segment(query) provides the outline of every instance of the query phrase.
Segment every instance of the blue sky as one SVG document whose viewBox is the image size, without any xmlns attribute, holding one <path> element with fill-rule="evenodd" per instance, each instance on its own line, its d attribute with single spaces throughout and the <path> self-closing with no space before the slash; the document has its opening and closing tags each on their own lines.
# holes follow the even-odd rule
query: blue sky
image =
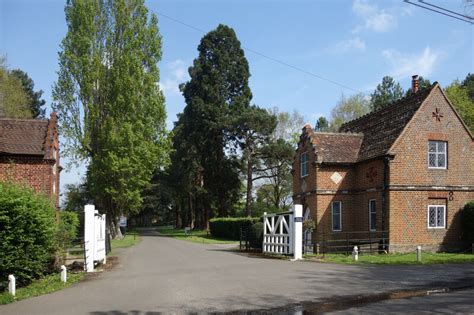
<svg viewBox="0 0 474 315">
<path fill-rule="evenodd" d="M 212 30 L 220 23 L 233 27 L 244 48 L 251 72 L 250 84 L 254 97 L 252 102 L 263 107 L 277 107 L 283 111 L 298 110 L 312 125 L 320 115 L 328 116 L 342 94 L 351 95 L 358 91 L 369 94 L 385 75 L 393 75 L 407 90 L 412 73 L 422 75 L 445 86 L 457 78 L 463 79 L 468 72 L 474 72 L 473 58 L 474 46 L 473 27 L 469 24 L 415 7 L 398 0 L 377 1 L 373 0 L 280 1 L 276 0 L 250 1 L 192 0 L 157 0 L 145 2 L 149 9 L 158 13 L 160 31 L 163 37 L 163 58 L 160 64 L 161 74 L 161 86 L 165 93 L 169 128 L 185 105 L 177 85 L 188 80 L 187 69 L 197 55 L 197 45 L 204 34 L 182 24 L 187 24 L 206 32 Z M 66 32 L 64 13 L 64 1 L 0 0 L 0 54 L 6 55 L 9 68 L 21 68 L 32 77 L 37 89 L 43 89 L 48 106 L 51 102 L 51 87 L 56 79 L 57 59 L 60 43 Z M 84 171 L 84 167 L 62 172 L 62 184 L 78 182 Z M 434 3 L 461 12 L 465 9 L 462 0 L 430 0 Z M 275 62 L 272 58 L 349 87 L 348 89 Z"/>
</svg>

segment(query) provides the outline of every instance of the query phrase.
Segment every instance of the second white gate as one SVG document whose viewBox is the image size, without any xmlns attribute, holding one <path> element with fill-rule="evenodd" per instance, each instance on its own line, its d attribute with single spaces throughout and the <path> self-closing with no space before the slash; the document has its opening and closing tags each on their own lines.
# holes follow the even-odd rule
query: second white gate
<svg viewBox="0 0 474 315">
<path fill-rule="evenodd" d="M 302 259 L 302 224 L 303 220 L 302 213 L 302 205 L 294 205 L 293 211 L 273 214 L 264 213 L 264 223 L 263 221 L 264 228 L 262 249 L 264 253 L 280 254 L 289 255 L 293 254 L 295 259 Z"/>
</svg>

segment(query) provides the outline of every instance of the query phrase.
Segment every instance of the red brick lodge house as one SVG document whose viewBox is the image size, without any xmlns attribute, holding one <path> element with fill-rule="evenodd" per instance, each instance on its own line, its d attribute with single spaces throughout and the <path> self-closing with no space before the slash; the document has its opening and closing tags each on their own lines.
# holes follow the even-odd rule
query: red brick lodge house
<svg viewBox="0 0 474 315">
<path fill-rule="evenodd" d="M 418 244 L 424 249 L 433 251 L 462 249 L 459 212 L 468 201 L 474 199 L 474 147 L 473 136 L 456 111 L 437 82 L 427 88 L 419 90 L 415 76 L 412 85 L 412 95 L 342 125 L 338 133 L 315 132 L 309 124 L 303 128 L 293 166 L 293 202 L 303 205 L 305 217 L 313 219 L 317 227 L 311 238 L 317 247 L 326 244 L 329 239 L 352 239 L 383 238 L 384 249 L 394 252 L 413 251 Z"/>
<path fill-rule="evenodd" d="M 0 118 L 0 181 L 12 181 L 24 184 L 31 187 L 37 192 L 42 193 L 51 198 L 57 208 L 59 205 L 59 186 L 60 174 L 61 169 L 60 164 L 57 117 L 55 113 L 52 113 L 50 119 L 22 119 Z"/>
</svg>

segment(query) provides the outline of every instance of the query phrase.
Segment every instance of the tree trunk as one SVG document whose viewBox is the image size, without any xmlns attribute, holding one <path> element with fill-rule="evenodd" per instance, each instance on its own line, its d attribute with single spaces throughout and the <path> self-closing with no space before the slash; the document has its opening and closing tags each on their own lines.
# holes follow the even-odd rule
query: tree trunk
<svg viewBox="0 0 474 315">
<path fill-rule="evenodd" d="M 181 206 L 181 202 L 177 202 L 176 209 L 176 213 L 175 224 L 176 228 L 182 228 L 182 217 L 181 211 L 182 213 Z"/>
<path fill-rule="evenodd" d="M 195 212 L 193 202 L 192 194 L 190 193 L 188 194 L 189 210 L 189 215 L 190 213 L 188 225 L 191 229 L 194 229 L 195 221 Z"/>
<path fill-rule="evenodd" d="M 250 217 L 252 214 L 252 200 L 253 180 L 253 167 L 252 154 L 250 153 L 248 154 L 247 165 L 247 181 L 246 202 L 246 215 Z"/>
</svg>

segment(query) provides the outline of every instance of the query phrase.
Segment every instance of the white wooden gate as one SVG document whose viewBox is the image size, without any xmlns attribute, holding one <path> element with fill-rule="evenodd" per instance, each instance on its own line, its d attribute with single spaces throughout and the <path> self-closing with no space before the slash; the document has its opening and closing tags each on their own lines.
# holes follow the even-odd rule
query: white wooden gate
<svg viewBox="0 0 474 315">
<path fill-rule="evenodd" d="M 273 214 L 264 213 L 264 225 L 263 244 L 262 248 L 264 253 L 281 254 L 289 255 L 293 254 L 295 260 L 302 259 L 302 224 L 303 220 L 302 213 L 302 205 L 294 205 L 293 211 Z"/>
<path fill-rule="evenodd" d="M 99 214 L 98 210 L 96 210 L 94 205 L 86 205 L 84 209 L 85 220 L 84 221 L 84 237 L 85 259 L 85 268 L 87 272 L 94 272 L 94 263 L 99 262 L 106 263 L 106 246 L 105 242 L 106 238 L 106 214 Z"/>
</svg>

